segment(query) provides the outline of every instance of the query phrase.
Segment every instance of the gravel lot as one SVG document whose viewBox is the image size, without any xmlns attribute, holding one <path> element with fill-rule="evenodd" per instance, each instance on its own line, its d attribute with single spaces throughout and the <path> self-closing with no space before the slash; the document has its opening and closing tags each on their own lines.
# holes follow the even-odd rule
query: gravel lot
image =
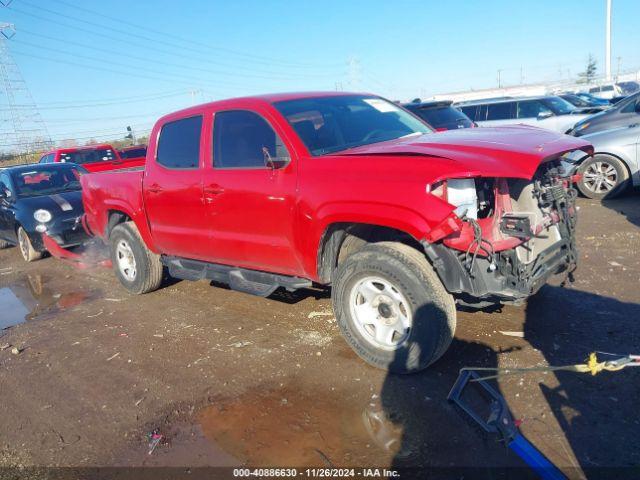
<svg viewBox="0 0 640 480">
<path fill-rule="evenodd" d="M 257 298 L 203 282 L 168 282 L 162 290 L 140 297 L 127 295 L 109 269 L 82 270 L 51 258 L 25 265 L 16 249 L 0 250 L 0 324 L 15 316 L 28 316 L 25 322 L 0 332 L 0 398 L 0 466 L 196 466 L 239 465 L 467 466 L 482 467 L 523 466 L 520 460 L 491 436 L 481 431 L 445 400 L 461 366 L 525 366 L 581 363 L 593 349 L 624 354 L 640 352 L 640 194 L 602 203 L 580 199 L 579 242 L 581 261 L 575 283 L 565 288 L 547 285 L 523 307 L 507 307 L 491 312 L 460 312 L 455 342 L 442 359 L 424 373 L 402 377 L 390 376 L 361 362 L 344 343 L 333 318 L 327 291 L 315 290 Z M 504 377 L 497 383 L 515 417 L 523 420 L 521 431 L 572 478 L 582 478 L 581 469 L 640 465 L 638 400 L 640 396 L 640 368 L 591 376 L 565 372 Z M 146 434 L 157 427 L 167 439 L 149 456 Z M 618 478 L 633 477 L 628 470 L 615 473 Z M 522 338 L 499 332 L 522 332 Z"/>
</svg>

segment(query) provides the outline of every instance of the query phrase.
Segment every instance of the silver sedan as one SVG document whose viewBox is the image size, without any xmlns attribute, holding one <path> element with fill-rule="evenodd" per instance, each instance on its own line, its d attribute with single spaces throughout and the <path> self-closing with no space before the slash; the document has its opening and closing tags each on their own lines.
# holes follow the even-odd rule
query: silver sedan
<svg viewBox="0 0 640 480">
<path fill-rule="evenodd" d="M 585 135 L 581 138 L 590 142 L 594 147 L 594 155 L 590 157 L 584 155 L 579 158 L 572 157 L 571 161 L 579 163 L 578 172 L 583 176 L 578 183 L 579 191 L 587 197 L 596 199 L 613 198 L 619 195 L 632 186 L 640 186 L 640 123 L 635 123 L 626 127 L 618 128 Z"/>
</svg>

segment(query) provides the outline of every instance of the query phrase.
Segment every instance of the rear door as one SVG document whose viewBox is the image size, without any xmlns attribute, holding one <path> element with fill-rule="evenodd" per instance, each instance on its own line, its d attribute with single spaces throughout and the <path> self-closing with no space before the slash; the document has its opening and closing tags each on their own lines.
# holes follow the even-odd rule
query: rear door
<svg viewBox="0 0 640 480">
<path fill-rule="evenodd" d="M 203 115 L 196 115 L 167 122 L 161 128 L 154 157 L 146 167 L 143 183 L 144 202 L 152 236 L 156 247 L 164 254 L 202 260 L 209 260 L 205 254 L 209 233 L 206 213 L 203 206 L 202 191 L 202 139 Z"/>
<path fill-rule="evenodd" d="M 265 111 L 227 110 L 214 112 L 212 153 L 204 175 L 204 200 L 210 227 L 210 237 L 208 254 L 215 262 L 286 274 L 298 274 L 301 270 L 293 245 L 293 231 L 296 191 L 296 162 L 291 157 L 292 148 L 286 146 L 284 135 Z"/>
</svg>

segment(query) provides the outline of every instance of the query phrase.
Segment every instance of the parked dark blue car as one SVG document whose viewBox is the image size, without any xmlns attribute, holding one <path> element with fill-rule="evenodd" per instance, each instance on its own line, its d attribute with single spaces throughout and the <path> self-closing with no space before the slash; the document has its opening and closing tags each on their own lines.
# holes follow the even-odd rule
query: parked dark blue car
<svg viewBox="0 0 640 480">
<path fill-rule="evenodd" d="M 63 163 L 57 164 L 36 164 L 16 166 L 0 169 L 0 248 L 18 245 L 23 258 L 29 262 L 39 259 L 46 252 L 41 235 L 46 234 L 62 247 L 67 248 L 79 245 L 87 238 L 80 221 L 84 212 L 79 177 L 87 171 L 78 165 Z"/>
</svg>

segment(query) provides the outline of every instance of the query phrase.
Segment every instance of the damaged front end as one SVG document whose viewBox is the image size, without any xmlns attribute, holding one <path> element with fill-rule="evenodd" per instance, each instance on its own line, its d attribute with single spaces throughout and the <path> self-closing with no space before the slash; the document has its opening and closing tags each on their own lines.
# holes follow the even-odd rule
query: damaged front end
<svg viewBox="0 0 640 480">
<path fill-rule="evenodd" d="M 431 193 L 456 206 L 456 214 L 462 221 L 460 228 L 438 242 L 423 242 L 425 252 L 448 291 L 456 296 L 459 304 L 518 303 L 539 290 L 553 275 L 560 274 L 570 278 L 577 265 L 577 253 L 575 245 L 576 208 L 575 203 L 577 192 L 573 187 L 574 177 L 563 167 L 561 159 L 543 162 L 531 180 L 508 178 L 483 178 L 450 180 L 433 185 Z"/>
</svg>

